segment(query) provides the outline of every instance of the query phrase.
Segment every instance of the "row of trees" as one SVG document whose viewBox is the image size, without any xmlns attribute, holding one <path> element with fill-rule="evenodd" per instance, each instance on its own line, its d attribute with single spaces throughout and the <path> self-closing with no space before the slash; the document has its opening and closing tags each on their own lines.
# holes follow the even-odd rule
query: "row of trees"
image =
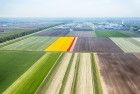
<svg viewBox="0 0 140 94">
<path fill-rule="evenodd" d="M 6 37 L 0 38 L 0 43 L 5 42 L 9 40 L 15 39 L 19 37 L 20 37 L 34 33 L 45 29 L 59 25 L 61 24 L 57 24 L 55 25 L 44 27 L 39 28 L 32 30 L 23 32 L 17 33 L 19 34 L 10 35 Z"/>
</svg>

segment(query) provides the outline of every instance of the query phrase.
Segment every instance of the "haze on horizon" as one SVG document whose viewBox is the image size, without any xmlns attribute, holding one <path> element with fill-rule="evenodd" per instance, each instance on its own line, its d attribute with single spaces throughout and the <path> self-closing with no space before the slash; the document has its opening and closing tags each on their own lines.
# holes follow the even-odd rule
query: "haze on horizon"
<svg viewBox="0 0 140 94">
<path fill-rule="evenodd" d="M 140 0 L 0 0 L 0 9 L 1 9 L 0 13 L 0 17 L 140 17 Z"/>
</svg>

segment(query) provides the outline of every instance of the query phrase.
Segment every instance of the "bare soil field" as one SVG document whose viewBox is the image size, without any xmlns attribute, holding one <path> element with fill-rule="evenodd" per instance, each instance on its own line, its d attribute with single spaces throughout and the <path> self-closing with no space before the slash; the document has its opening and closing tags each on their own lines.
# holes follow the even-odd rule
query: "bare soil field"
<svg viewBox="0 0 140 94">
<path fill-rule="evenodd" d="M 94 31 L 71 31 L 66 35 L 69 36 L 82 37 L 96 37 L 96 35 Z"/>
<path fill-rule="evenodd" d="M 106 88 L 108 93 L 106 94 L 140 94 L 140 59 L 139 59 L 132 54 L 128 54 L 124 53 L 124 54 L 119 53 L 111 54 L 103 54 L 100 53 L 98 54 L 100 70 L 102 78 L 105 83 Z M 138 54 L 137 55 L 138 57 Z"/>
<path fill-rule="evenodd" d="M 53 29 L 49 29 L 51 30 L 41 32 L 36 35 L 43 36 L 64 36 L 68 34 L 69 32 L 69 28 L 55 28 Z"/>
<path fill-rule="evenodd" d="M 92 31 L 93 29 L 89 27 L 88 28 L 78 27 L 80 28 L 76 27 L 72 29 L 74 30 L 72 31 Z"/>
<path fill-rule="evenodd" d="M 134 53 L 135 56 L 139 59 L 140 59 L 140 53 Z"/>
<path fill-rule="evenodd" d="M 92 38 L 86 38 L 88 37 L 84 38 L 78 38 L 77 42 L 74 49 L 74 52 L 95 52 L 108 53 L 119 52 L 123 52 L 113 41 L 108 38 L 94 38 L 96 37 Z"/>
</svg>

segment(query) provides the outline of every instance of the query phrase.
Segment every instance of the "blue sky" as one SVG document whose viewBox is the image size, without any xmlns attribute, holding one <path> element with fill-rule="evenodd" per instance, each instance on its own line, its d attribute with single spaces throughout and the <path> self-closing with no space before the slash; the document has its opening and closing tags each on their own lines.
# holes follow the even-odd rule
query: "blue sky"
<svg viewBox="0 0 140 94">
<path fill-rule="evenodd" d="M 140 17 L 140 0 L 0 0 L 0 16 L 3 17 Z"/>
</svg>

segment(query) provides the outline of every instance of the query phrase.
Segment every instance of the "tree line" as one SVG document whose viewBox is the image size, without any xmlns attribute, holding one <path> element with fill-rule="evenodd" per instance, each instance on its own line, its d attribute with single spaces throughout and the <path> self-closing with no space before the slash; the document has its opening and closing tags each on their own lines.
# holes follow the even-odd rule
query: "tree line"
<svg viewBox="0 0 140 94">
<path fill-rule="evenodd" d="M 56 24 L 56 25 L 45 27 L 38 28 L 33 30 L 23 32 L 17 33 L 19 34 L 10 35 L 6 37 L 0 38 L 0 43 L 1 43 L 14 39 L 27 35 L 40 31 L 45 29 L 50 28 L 61 24 Z"/>
</svg>

